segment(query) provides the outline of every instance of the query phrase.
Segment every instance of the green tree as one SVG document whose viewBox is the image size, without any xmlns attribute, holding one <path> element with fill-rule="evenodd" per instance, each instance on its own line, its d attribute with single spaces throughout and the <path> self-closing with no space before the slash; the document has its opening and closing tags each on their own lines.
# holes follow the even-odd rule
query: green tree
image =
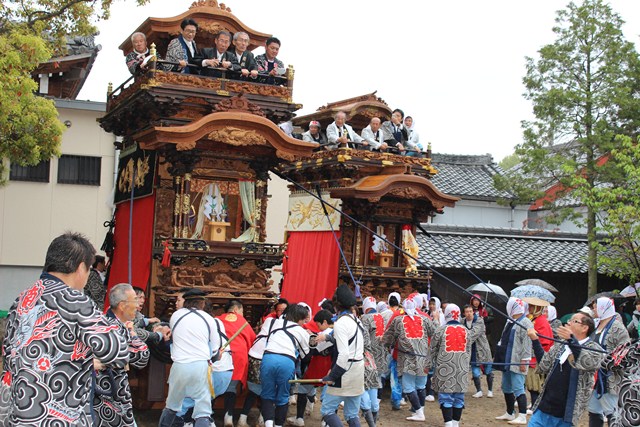
<svg viewBox="0 0 640 427">
<path fill-rule="evenodd" d="M 520 163 L 520 159 L 517 154 L 513 153 L 503 158 L 499 163 L 499 165 L 502 169 L 507 170 L 512 168 L 516 166 Z"/>
<path fill-rule="evenodd" d="M 22 165 L 33 165 L 59 154 L 62 135 L 65 127 L 58 119 L 58 114 L 53 101 L 35 94 L 39 85 L 31 78 L 31 72 L 42 62 L 48 60 L 54 55 L 64 55 L 65 37 L 70 34 L 79 35 L 90 35 L 96 32 L 93 22 L 97 19 L 107 19 L 112 0 L 103 0 L 99 2 L 84 0 L 8 0 L 0 3 L 0 70 L 2 77 L 0 81 L 0 161 L 0 184 L 6 180 L 6 174 L 4 170 L 6 160 Z M 136 0 L 138 4 L 145 4 L 147 0 Z"/>
<path fill-rule="evenodd" d="M 608 161 L 616 168 L 618 179 L 605 185 L 597 186 L 592 190 L 593 194 L 585 198 L 593 207 L 598 214 L 599 229 L 603 232 L 600 242 L 596 247 L 606 248 L 599 253 L 598 264 L 613 275 L 623 279 L 627 279 L 634 283 L 640 281 L 640 167 L 640 146 L 627 136 L 620 136 L 616 138 L 617 146 L 611 151 Z"/>
<path fill-rule="evenodd" d="M 540 200 L 546 189 L 553 188 L 556 194 L 543 202 L 549 213 L 545 220 L 557 223 L 570 219 L 586 228 L 589 245 L 588 256 L 588 291 L 591 296 L 597 289 L 597 262 L 598 256 L 596 210 L 603 207 L 595 203 L 599 187 L 616 179 L 615 165 L 604 160 L 615 144 L 615 135 L 622 133 L 636 133 L 638 126 L 638 55 L 633 44 L 625 40 L 621 30 L 623 20 L 602 0 L 586 0 L 580 5 L 571 2 L 565 10 L 558 11 L 554 30 L 556 41 L 539 49 L 539 58 L 526 58 L 527 73 L 523 79 L 526 90 L 524 97 L 532 102 L 535 120 L 523 122 L 524 142 L 515 149 L 522 163 L 496 182 L 497 187 L 517 192 L 521 201 Z M 573 208 L 577 205 L 585 207 L 585 213 Z"/>
</svg>

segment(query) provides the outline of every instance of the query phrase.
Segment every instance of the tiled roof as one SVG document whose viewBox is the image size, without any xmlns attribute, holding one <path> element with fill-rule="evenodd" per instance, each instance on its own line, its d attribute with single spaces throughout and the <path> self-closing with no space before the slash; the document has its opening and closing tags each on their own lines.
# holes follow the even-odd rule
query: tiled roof
<svg viewBox="0 0 640 427">
<path fill-rule="evenodd" d="M 445 193 L 466 199 L 495 200 L 499 198 L 510 198 L 509 193 L 496 190 L 493 183 L 493 176 L 502 173 L 501 168 L 493 162 L 491 155 L 450 155 L 433 153 L 432 158 L 432 165 L 438 170 L 438 174 L 431 179 L 439 190 Z"/>
<path fill-rule="evenodd" d="M 529 271 L 546 272 L 587 273 L 586 261 L 588 245 L 584 234 L 540 232 L 529 230 L 476 228 L 472 227 L 440 226 L 425 223 L 424 227 L 430 234 L 432 238 L 419 231 L 416 237 L 420 248 L 420 259 L 425 265 L 435 268 L 468 268 L 478 270 Z"/>
</svg>

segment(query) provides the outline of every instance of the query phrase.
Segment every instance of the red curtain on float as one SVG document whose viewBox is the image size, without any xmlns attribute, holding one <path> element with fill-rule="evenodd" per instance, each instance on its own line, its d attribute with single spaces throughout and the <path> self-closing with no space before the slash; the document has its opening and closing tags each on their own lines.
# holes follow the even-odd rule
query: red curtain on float
<svg viewBox="0 0 640 427">
<path fill-rule="evenodd" d="M 131 285 L 147 290 L 146 289 L 150 274 L 151 262 L 151 255 L 153 244 L 153 232 L 155 201 L 155 195 L 133 200 L 132 230 Z M 129 229 L 130 201 L 119 203 L 116 208 L 115 219 L 116 224 L 114 232 L 114 253 L 111 263 L 107 291 L 117 283 L 129 283 Z M 105 301 L 105 310 L 109 302 Z"/>
<path fill-rule="evenodd" d="M 336 239 L 331 231 L 323 232 L 293 232 L 289 233 L 286 266 L 284 270 L 284 278 L 281 296 L 291 302 L 304 302 L 310 305 L 315 314 L 318 310 L 318 303 L 325 298 L 331 299 L 337 286 L 340 254 Z M 336 232 L 338 239 L 341 233 Z"/>
</svg>

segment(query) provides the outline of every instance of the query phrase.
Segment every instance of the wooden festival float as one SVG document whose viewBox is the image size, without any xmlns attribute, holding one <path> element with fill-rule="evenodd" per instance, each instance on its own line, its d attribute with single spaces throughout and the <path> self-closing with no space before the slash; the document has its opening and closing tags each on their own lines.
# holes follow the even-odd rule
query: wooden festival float
<svg viewBox="0 0 640 427">
<path fill-rule="evenodd" d="M 341 260 L 335 241 L 325 254 L 309 252 L 306 246 L 295 242 L 296 236 L 311 232 L 323 233 L 326 239 L 334 239 L 318 200 L 291 185 L 287 250 L 284 244 L 265 242 L 269 171 L 278 173 L 314 192 L 319 189 L 328 202 L 385 234 L 389 240 L 402 246 L 402 226 L 415 234 L 415 226 L 458 200 L 440 193 L 429 179 L 436 172 L 428 158 L 419 159 L 357 150 L 313 151 L 319 146 L 287 136 L 276 124 L 293 119 L 301 105 L 292 102 L 294 69 L 290 65 L 284 78 L 275 85 L 249 80 L 237 80 L 228 72 L 217 78 L 162 71 L 151 60 L 150 70 L 108 91 L 107 113 L 100 121 L 102 128 L 120 137 L 117 143 L 121 153 L 117 179 L 114 242 L 108 286 L 127 281 L 148 291 L 149 316 L 167 319 L 173 311 L 176 291 L 195 287 L 205 290 L 210 304 L 218 311 L 231 297 L 241 300 L 245 308 L 245 316 L 254 326 L 274 295 L 269 271 L 285 259 L 283 295 L 298 296 L 314 307 L 317 295 L 331 296 L 339 280 L 350 283 L 347 265 Z M 363 283 L 363 291 L 380 297 L 395 289 L 404 293 L 424 287 L 431 274 L 406 261 L 398 251 L 388 247 L 372 255 L 372 235 L 330 209 L 330 219 L 350 267 Z M 211 0 L 194 3 L 184 14 L 170 18 L 149 18 L 135 30 L 143 32 L 162 58 L 170 40 L 178 36 L 182 19 L 193 18 L 199 25 L 196 42 L 201 47 L 213 46 L 213 36 L 221 30 L 248 32 L 251 39 L 250 50 L 262 45 L 269 36 L 245 26 L 224 4 Z M 328 105 L 312 115 L 294 119 L 297 124 L 316 118 L 326 127 L 337 110 L 344 110 L 359 132 L 373 116 L 390 117 L 389 107 L 372 94 Z M 143 372 L 131 374 L 135 405 L 142 408 L 163 407 L 168 367 L 154 358 Z M 315 274 L 308 274 L 303 283 L 298 272 L 317 268 L 330 278 L 321 284 L 314 283 Z M 125 55 L 133 49 L 129 36 L 120 47 Z M 334 262 L 327 271 L 327 260 Z"/>
</svg>

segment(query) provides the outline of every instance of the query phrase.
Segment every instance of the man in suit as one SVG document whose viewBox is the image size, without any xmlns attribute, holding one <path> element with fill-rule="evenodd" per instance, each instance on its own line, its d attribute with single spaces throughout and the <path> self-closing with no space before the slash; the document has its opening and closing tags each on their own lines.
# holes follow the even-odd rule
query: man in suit
<svg viewBox="0 0 640 427">
<path fill-rule="evenodd" d="M 381 125 L 381 120 L 377 117 L 373 117 L 370 122 L 368 126 L 362 130 L 361 135 L 364 140 L 368 146 L 373 151 L 381 151 L 383 152 L 387 150 L 388 146 L 384 139 L 384 132 L 380 129 Z"/>
<path fill-rule="evenodd" d="M 347 148 L 355 148 L 356 144 L 360 144 L 364 141 L 351 127 L 345 123 L 347 114 L 341 111 L 334 116 L 334 122 L 327 127 L 327 138 L 329 145 L 327 145 L 327 149 L 332 150 L 342 147 Z"/>
<path fill-rule="evenodd" d="M 233 66 L 238 66 L 238 62 L 235 54 L 227 50 L 231 43 L 231 35 L 228 31 L 224 30 L 217 34 L 214 40 L 215 48 L 204 48 L 203 51 L 204 60 L 202 62 L 202 67 L 209 67 L 221 69 L 233 70 Z M 210 68 L 205 68 L 204 74 L 210 76 L 217 77 L 221 77 L 223 73 L 219 70 L 215 70 Z"/>
<path fill-rule="evenodd" d="M 249 77 L 256 79 L 258 75 L 258 70 L 253 53 L 247 50 L 250 40 L 249 35 L 244 32 L 236 32 L 233 36 L 233 40 L 232 42 L 234 46 L 230 51 L 236 57 L 238 64 L 233 66 L 233 70 L 240 72 L 242 78 L 245 79 Z"/>
<path fill-rule="evenodd" d="M 197 65 L 201 65 L 202 56 L 197 47 L 194 39 L 197 31 L 198 25 L 193 19 L 184 19 L 181 24 L 181 35 L 170 42 L 167 49 L 166 61 L 177 63 L 179 65 L 165 65 L 163 68 L 167 71 L 172 71 L 190 74 L 200 74 Z"/>
<path fill-rule="evenodd" d="M 383 123 L 381 127 L 384 133 L 384 139 L 390 147 L 395 147 L 401 154 L 405 154 L 408 147 L 408 142 L 410 137 L 409 132 L 405 125 L 403 124 L 404 112 L 399 109 L 395 109 L 392 113 L 391 120 Z"/>
</svg>

